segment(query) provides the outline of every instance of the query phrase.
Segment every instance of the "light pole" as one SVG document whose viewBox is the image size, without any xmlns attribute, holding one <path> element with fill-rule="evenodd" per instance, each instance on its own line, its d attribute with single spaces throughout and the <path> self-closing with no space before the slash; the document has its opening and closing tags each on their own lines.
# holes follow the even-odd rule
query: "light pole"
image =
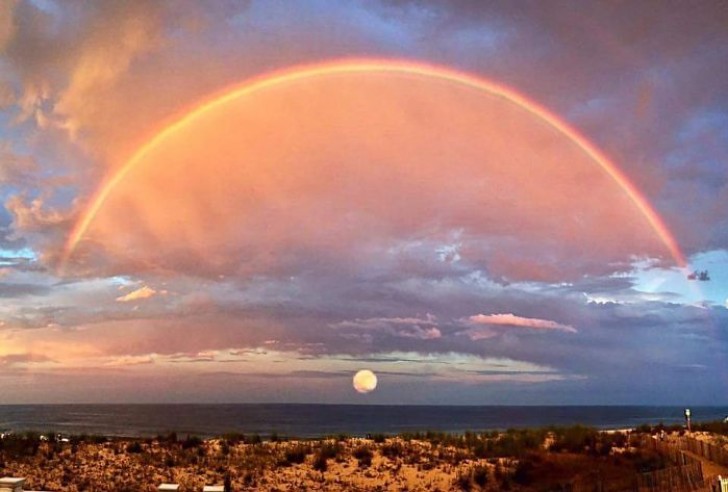
<svg viewBox="0 0 728 492">
<path fill-rule="evenodd" d="M 688 432 L 691 432 L 691 410 L 688 408 L 686 408 L 684 413 L 686 421 L 687 428 Z"/>
</svg>

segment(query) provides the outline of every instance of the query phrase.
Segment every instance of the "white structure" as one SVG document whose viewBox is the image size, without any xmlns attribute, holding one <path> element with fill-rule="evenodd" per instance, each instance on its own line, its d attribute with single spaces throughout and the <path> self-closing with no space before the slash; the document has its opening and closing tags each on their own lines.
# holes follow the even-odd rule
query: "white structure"
<svg viewBox="0 0 728 492">
<path fill-rule="evenodd" d="M 207 485 L 203 487 L 203 492 L 224 492 L 224 486 L 207 486 Z"/>
<path fill-rule="evenodd" d="M 2 477 L 4 478 L 0 478 L 0 492 L 22 492 L 26 479 L 24 478 Z"/>
<path fill-rule="evenodd" d="M 158 491 L 178 491 L 180 487 L 180 485 L 176 484 L 172 484 L 164 483 L 160 485 L 159 484 Z"/>
</svg>

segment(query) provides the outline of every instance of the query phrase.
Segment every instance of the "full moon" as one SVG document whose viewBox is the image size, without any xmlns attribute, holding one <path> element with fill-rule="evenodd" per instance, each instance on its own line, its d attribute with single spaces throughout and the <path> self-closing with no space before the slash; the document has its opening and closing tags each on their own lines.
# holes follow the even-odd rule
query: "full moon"
<svg viewBox="0 0 728 492">
<path fill-rule="evenodd" d="M 360 370 L 354 375 L 353 380 L 353 386 L 356 391 L 363 394 L 368 393 L 372 391 L 376 388 L 377 384 L 377 377 L 372 371 L 368 370 Z"/>
</svg>

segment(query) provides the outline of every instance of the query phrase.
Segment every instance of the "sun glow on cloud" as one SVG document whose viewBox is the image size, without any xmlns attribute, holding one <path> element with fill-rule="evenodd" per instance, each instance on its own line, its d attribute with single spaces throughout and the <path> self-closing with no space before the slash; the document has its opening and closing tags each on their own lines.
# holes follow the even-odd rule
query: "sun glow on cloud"
<svg viewBox="0 0 728 492">
<path fill-rule="evenodd" d="M 573 326 L 562 324 L 550 320 L 522 317 L 509 313 L 507 314 L 493 314 L 487 315 L 483 314 L 473 315 L 468 318 L 468 322 L 474 324 L 508 326 L 527 328 L 537 330 L 554 330 L 572 333 L 578 332 Z"/>
<path fill-rule="evenodd" d="M 127 302 L 145 299 L 152 297 L 157 294 L 157 291 L 145 285 L 133 291 L 121 296 L 117 297 L 115 301 L 122 302 Z"/>
<path fill-rule="evenodd" d="M 599 270 L 598 263 L 579 261 L 585 250 L 607 263 L 623 260 L 628 250 L 614 229 L 633 238 L 629 251 L 640 248 L 646 256 L 664 253 L 660 240 L 629 196 L 578 146 L 524 109 L 500 97 L 403 73 L 346 73 L 272 87 L 251 98 L 234 99 L 198 117 L 153 148 L 118 182 L 90 223 L 82 257 L 105 258 L 123 269 L 142 264 L 166 270 L 216 276 L 234 271 L 253 275 L 271 270 L 295 272 L 301 265 L 303 251 L 316 251 L 322 260 L 335 265 L 345 253 L 372 264 L 401 237 L 448 237 L 455 231 L 463 231 L 457 262 L 485 267 L 494 274 L 508 278 L 544 280 L 568 272 L 569 265 Z M 516 223 L 522 249 L 514 249 L 508 240 Z M 553 258 L 550 265 L 531 260 L 535 251 Z"/>
</svg>

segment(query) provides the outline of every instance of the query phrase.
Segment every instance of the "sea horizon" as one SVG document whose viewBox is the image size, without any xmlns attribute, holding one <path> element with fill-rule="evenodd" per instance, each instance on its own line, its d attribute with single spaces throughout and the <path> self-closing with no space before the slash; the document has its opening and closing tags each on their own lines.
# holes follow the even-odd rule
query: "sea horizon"
<svg viewBox="0 0 728 492">
<path fill-rule="evenodd" d="M 450 433 L 477 432 L 523 428 L 581 425 L 603 429 L 633 428 L 645 424 L 684 424 L 684 406 L 630 405 L 387 405 L 284 403 L 241 403 L 218 404 L 191 403 L 155 404 L 150 403 L 98 404 L 66 403 L 62 404 L 0 404 L 0 430 L 50 432 L 69 434 L 96 434 L 119 437 L 148 437 L 175 432 L 180 435 L 194 435 L 207 438 L 233 433 L 267 436 L 276 435 L 291 438 L 317 438 L 340 434 L 363 436 L 370 434 L 396 434 L 433 431 Z M 728 406 L 691 406 L 693 422 L 721 420 L 728 415 Z"/>
</svg>

